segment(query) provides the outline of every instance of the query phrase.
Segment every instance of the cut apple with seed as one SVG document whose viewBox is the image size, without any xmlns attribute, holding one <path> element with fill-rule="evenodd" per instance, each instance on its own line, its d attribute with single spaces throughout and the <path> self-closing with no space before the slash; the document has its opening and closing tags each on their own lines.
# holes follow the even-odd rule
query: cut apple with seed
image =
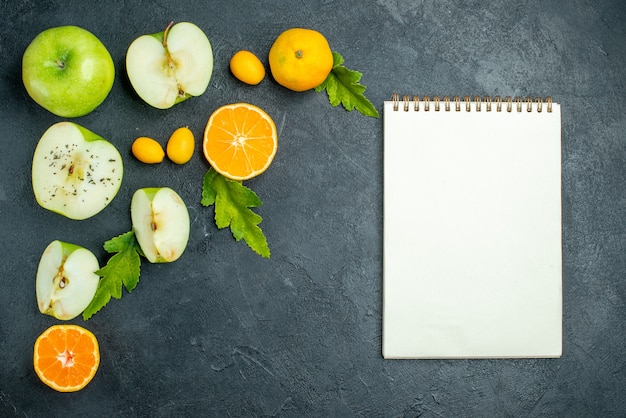
<svg viewBox="0 0 626 418">
<path fill-rule="evenodd" d="M 65 216 L 71 219 L 80 220 L 88 218 L 102 211 L 114 198 L 120 187 L 123 174 L 123 164 L 121 155 L 114 145 L 86 128 L 71 122 L 60 122 L 51 126 L 43 135 L 37 145 L 33 156 L 32 169 L 32 185 L 36 200 L 42 207 Z"/>
<path fill-rule="evenodd" d="M 191 97 L 203 94 L 207 88 L 213 71 L 213 53 L 211 44 L 205 33 L 195 24 L 187 22 L 181 22 L 172 26 L 172 22 L 163 32 L 150 35 L 143 35 L 133 41 L 129 47 L 126 56 L 126 69 L 131 84 L 138 95 L 148 104 L 159 109 L 166 109 Z"/>
<path fill-rule="evenodd" d="M 190 222 L 187 208 L 181 197 L 171 188 L 163 187 L 161 188 L 145 188 L 137 190 L 132 197 L 131 206 L 131 215 L 133 231 L 144 255 L 151 263 L 173 262 L 183 254 L 188 241 L 190 229 Z"/>
<path fill-rule="evenodd" d="M 54 317 L 60 320 L 69 320 L 74 318 L 84 311 L 94 297 L 99 281 L 99 276 L 95 273 L 99 268 L 98 260 L 92 252 L 87 249 L 74 244 L 55 240 L 50 243 L 41 256 L 36 277 L 36 293 L 38 305 L 40 312 Z"/>
</svg>

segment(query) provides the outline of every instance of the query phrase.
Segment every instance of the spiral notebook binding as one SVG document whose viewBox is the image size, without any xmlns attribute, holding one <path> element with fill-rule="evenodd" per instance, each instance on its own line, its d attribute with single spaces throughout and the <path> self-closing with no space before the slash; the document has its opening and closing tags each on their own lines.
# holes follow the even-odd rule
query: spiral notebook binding
<svg viewBox="0 0 626 418">
<path fill-rule="evenodd" d="M 441 96 L 424 96 L 420 99 L 417 95 L 413 96 L 403 95 L 401 100 L 399 93 L 392 93 L 393 111 L 399 111 L 401 102 L 404 111 L 420 111 L 423 107 L 423 111 L 431 111 L 431 109 L 437 112 L 443 110 L 447 112 L 452 110 L 459 112 L 463 109 L 468 112 L 472 111 L 472 103 L 476 112 L 484 111 L 489 112 L 493 111 L 500 112 L 504 111 L 509 112 L 532 112 L 534 103 L 536 112 L 542 113 L 545 104 L 546 112 L 552 113 L 552 99 L 550 96 L 533 98 L 529 96 L 523 98 L 519 96 L 512 97 L 488 96 L 481 97 L 477 95 L 473 97 L 467 95 L 462 98 L 458 95 L 451 98 L 448 96 L 439 97 Z"/>
</svg>

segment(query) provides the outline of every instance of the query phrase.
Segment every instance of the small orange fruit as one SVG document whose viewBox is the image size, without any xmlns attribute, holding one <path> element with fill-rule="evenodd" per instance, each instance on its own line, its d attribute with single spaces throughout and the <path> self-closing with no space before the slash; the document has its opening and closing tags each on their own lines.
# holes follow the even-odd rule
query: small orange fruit
<svg viewBox="0 0 626 418">
<path fill-rule="evenodd" d="M 167 143 L 166 150 L 168 158 L 176 164 L 186 164 L 192 157 L 194 152 L 195 144 L 194 135 L 188 127 L 181 127 L 174 131 Z"/>
<path fill-rule="evenodd" d="M 220 107 L 210 116 L 204 133 L 203 150 L 206 159 L 217 172 L 228 178 L 235 180 L 247 180 L 264 172 L 270 165 L 277 151 L 278 138 L 275 124 L 271 117 L 259 107 L 246 103 L 237 103 Z"/>
<path fill-rule="evenodd" d="M 256 55 L 249 51 L 241 50 L 234 54 L 229 63 L 230 69 L 234 76 L 239 80 L 247 84 L 256 85 L 260 83 L 265 76 L 265 69 L 262 63 Z"/>
<path fill-rule="evenodd" d="M 63 324 L 51 326 L 38 337 L 34 346 L 34 369 L 41 380 L 50 387 L 61 392 L 73 392 L 84 388 L 93 378 L 98 368 L 100 360 L 99 346 L 96 337 L 88 330 L 76 325 Z"/>
<path fill-rule="evenodd" d="M 271 47 L 269 53 L 269 64 L 272 75 L 277 82 L 286 88 L 296 91 L 304 91 L 318 86 L 324 81 L 332 69 L 333 63 L 332 51 L 326 38 L 320 33 L 314 30 L 301 28 L 293 28 L 285 31 L 279 35 Z"/>
<path fill-rule="evenodd" d="M 165 153 L 160 143 L 153 139 L 148 137 L 138 137 L 132 144 L 131 150 L 134 156 L 140 161 L 149 164 L 161 163 L 165 155 Z"/>
</svg>

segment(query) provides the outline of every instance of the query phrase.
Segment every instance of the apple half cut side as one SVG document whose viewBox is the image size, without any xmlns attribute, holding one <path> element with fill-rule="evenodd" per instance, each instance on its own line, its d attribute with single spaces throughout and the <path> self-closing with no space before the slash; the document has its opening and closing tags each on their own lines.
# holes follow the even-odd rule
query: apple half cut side
<svg viewBox="0 0 626 418">
<path fill-rule="evenodd" d="M 112 200 L 119 190 L 123 175 L 123 164 L 121 155 L 114 145 L 96 134 L 83 127 L 71 122 L 60 122 L 51 126 L 43 135 L 36 146 L 32 163 L 32 185 L 36 200 L 42 207 L 65 216 L 71 219 L 80 220 L 88 218 L 102 211 Z"/>
<path fill-rule="evenodd" d="M 199 96 L 206 91 L 212 74 L 213 66 L 213 53 L 211 44 L 205 33 L 195 24 L 188 22 L 181 22 L 174 25 L 170 24 L 165 31 L 150 35 L 143 35 L 133 41 L 128 48 L 126 56 L 126 70 L 131 84 L 138 95 L 148 104 L 159 109 L 167 109 L 193 96 Z"/>
<path fill-rule="evenodd" d="M 144 255 L 150 263 L 161 263 L 175 261 L 182 255 L 187 245 L 190 229 L 190 221 L 187 208 L 181 197 L 173 189 L 166 187 L 160 188 L 146 188 L 138 189 L 134 194 L 131 201 L 131 216 L 133 231 Z"/>
<path fill-rule="evenodd" d="M 74 318 L 84 311 L 94 297 L 100 279 L 96 272 L 99 268 L 98 260 L 92 252 L 75 244 L 55 240 L 50 243 L 44 251 L 39 262 L 36 278 L 36 293 L 38 306 L 41 313 L 49 315 L 61 320 L 69 320 Z"/>
</svg>

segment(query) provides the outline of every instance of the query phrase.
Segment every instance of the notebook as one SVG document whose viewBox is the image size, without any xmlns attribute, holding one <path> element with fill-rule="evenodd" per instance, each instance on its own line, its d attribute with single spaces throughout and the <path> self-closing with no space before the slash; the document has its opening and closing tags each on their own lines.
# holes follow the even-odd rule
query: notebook
<svg viewBox="0 0 626 418">
<path fill-rule="evenodd" d="M 401 96 L 394 94 L 391 100 L 384 102 L 384 193 L 382 354 L 387 359 L 544 358 L 560 357 L 562 352 L 561 141 L 561 106 L 548 98 L 433 97 Z"/>
</svg>

